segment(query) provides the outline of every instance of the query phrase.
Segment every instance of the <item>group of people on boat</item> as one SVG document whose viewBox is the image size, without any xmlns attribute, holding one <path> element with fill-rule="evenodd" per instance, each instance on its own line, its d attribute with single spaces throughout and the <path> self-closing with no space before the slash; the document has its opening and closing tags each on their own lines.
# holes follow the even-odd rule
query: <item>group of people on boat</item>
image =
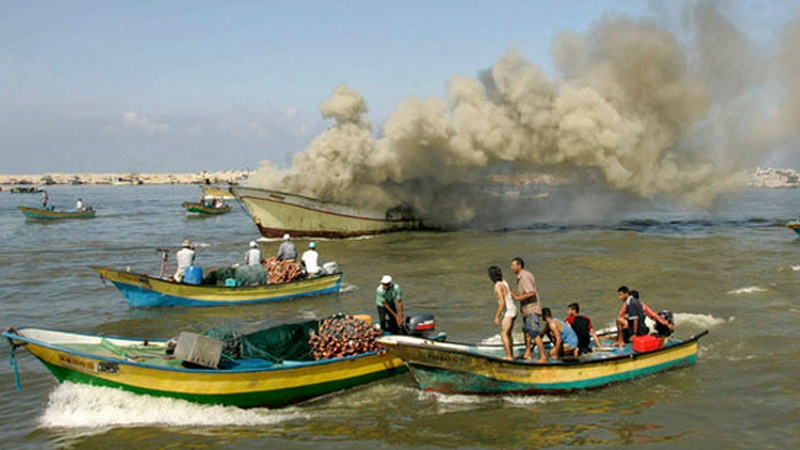
<svg viewBox="0 0 800 450">
<path fill-rule="evenodd" d="M 42 192 L 40 198 L 41 205 L 41 209 L 53 211 L 56 208 L 50 203 L 50 199 L 47 189 L 40 191 Z M 81 212 L 93 209 L 85 205 L 81 197 L 76 202 L 75 211 Z"/>
<path fill-rule="evenodd" d="M 289 234 L 285 234 L 279 247 L 275 258 L 265 259 L 256 241 L 250 241 L 244 256 L 244 266 L 271 266 L 270 262 L 286 265 L 299 264 L 303 276 L 308 278 L 325 274 L 317 248 L 317 243 L 313 241 L 309 242 L 308 248 L 302 255 L 298 264 L 298 251 Z M 182 247 L 176 254 L 177 269 L 173 277 L 175 281 L 182 282 L 188 268 L 195 264 L 196 254 L 196 244 L 187 238 L 182 241 Z"/>
<path fill-rule="evenodd" d="M 525 263 L 522 258 L 516 257 L 511 260 L 510 268 L 517 278 L 517 291 L 512 290 L 503 277 L 501 268 L 497 266 L 490 266 L 487 273 L 494 286 L 494 291 L 498 304 L 494 317 L 494 324 L 501 328 L 500 334 L 506 354 L 505 359 L 514 360 L 512 330 L 518 314 L 522 316 L 525 349 L 522 359 L 532 360 L 534 344 L 538 351 L 539 356 L 534 363 L 548 363 L 548 357 L 557 358 L 566 356 L 576 357 L 583 353 L 591 352 L 591 338 L 599 349 L 602 345 L 589 317 L 580 314 L 580 305 L 574 302 L 567 305 L 567 314 L 564 320 L 555 318 L 550 308 L 541 306 L 541 297 L 533 274 L 525 268 Z M 616 321 L 617 337 L 612 345 L 625 346 L 633 337 L 650 334 L 645 321 L 645 315 L 655 321 L 657 333 L 663 336 L 669 335 L 674 327 L 669 313 L 658 314 L 641 302 L 638 292 L 629 290 L 626 286 L 619 286 L 618 295 L 623 304 Z M 546 335 L 552 344 L 548 355 L 545 349 L 543 339 Z"/>
</svg>

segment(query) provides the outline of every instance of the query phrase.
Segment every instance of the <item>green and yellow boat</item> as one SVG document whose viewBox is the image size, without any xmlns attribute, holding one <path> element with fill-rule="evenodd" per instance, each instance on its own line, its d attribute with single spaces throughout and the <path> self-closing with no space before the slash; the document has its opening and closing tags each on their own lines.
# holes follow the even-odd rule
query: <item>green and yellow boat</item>
<svg viewBox="0 0 800 450">
<path fill-rule="evenodd" d="M 224 204 L 221 206 L 213 206 L 213 204 L 209 204 L 197 202 L 184 202 L 180 205 L 187 211 L 187 213 L 203 215 L 220 215 L 229 213 L 232 207 L 228 204 Z"/>
<path fill-rule="evenodd" d="M 343 273 L 335 273 L 279 284 L 246 286 L 191 285 L 138 273 L 118 270 L 105 267 L 92 267 L 102 278 L 114 284 L 128 301 L 130 307 L 195 306 L 216 306 L 237 305 L 294 299 L 314 295 L 334 293 L 340 291 Z"/>
<path fill-rule="evenodd" d="M 96 214 L 95 210 L 89 209 L 80 211 L 76 210 L 54 210 L 38 208 L 34 208 L 22 206 L 18 206 L 18 208 L 26 218 L 40 220 L 51 220 L 74 219 L 85 219 L 94 218 Z"/>
<path fill-rule="evenodd" d="M 11 360 L 16 372 L 15 348 L 23 347 L 44 364 L 59 381 L 118 388 L 135 393 L 175 398 L 203 404 L 214 404 L 244 408 L 259 407 L 280 407 L 387 378 L 407 371 L 400 359 L 385 352 L 372 352 L 317 361 L 313 360 L 268 359 L 251 357 L 223 358 L 216 368 L 200 366 L 177 356 L 177 348 L 171 355 L 169 340 L 114 337 L 28 327 L 3 331 L 11 347 Z M 298 324 L 302 337 L 306 337 L 317 321 Z M 176 345 L 181 345 L 182 333 Z"/>
<path fill-rule="evenodd" d="M 625 347 L 602 349 L 571 359 L 552 359 L 546 364 L 538 364 L 518 359 L 504 360 L 505 352 L 502 346 L 437 342 L 410 336 L 384 336 L 377 339 L 389 352 L 404 360 L 422 390 L 446 393 L 484 395 L 513 395 L 550 394 L 595 388 L 695 363 L 698 351 L 698 340 L 708 332 L 704 331 L 685 340 L 664 337 L 661 347 L 637 352 L 629 343 Z M 515 347 L 520 354 L 522 349 Z"/>
</svg>

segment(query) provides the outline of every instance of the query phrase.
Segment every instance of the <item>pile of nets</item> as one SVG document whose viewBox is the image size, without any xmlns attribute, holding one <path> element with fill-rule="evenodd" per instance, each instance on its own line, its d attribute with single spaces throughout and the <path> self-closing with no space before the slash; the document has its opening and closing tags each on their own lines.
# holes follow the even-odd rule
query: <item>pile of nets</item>
<svg viewBox="0 0 800 450">
<path fill-rule="evenodd" d="M 311 334 L 308 342 L 313 351 L 314 357 L 317 360 L 356 355 L 369 352 L 377 351 L 383 348 L 375 339 L 383 333 L 366 322 L 351 316 L 337 315 L 320 321 L 317 332 Z"/>
<path fill-rule="evenodd" d="M 267 259 L 264 263 L 264 266 L 267 272 L 267 280 L 268 284 L 277 284 L 284 283 L 303 278 L 305 275 L 303 271 L 297 263 L 293 261 L 280 261 L 275 257 Z"/>
</svg>

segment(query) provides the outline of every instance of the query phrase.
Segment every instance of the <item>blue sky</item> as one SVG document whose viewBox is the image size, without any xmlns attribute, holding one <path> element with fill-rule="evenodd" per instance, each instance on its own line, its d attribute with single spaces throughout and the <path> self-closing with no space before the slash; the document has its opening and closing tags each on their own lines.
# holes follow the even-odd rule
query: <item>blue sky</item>
<svg viewBox="0 0 800 450">
<path fill-rule="evenodd" d="M 364 1 L 246 2 L 162 1 L 0 1 L 0 173 L 83 172 L 178 172 L 254 168 L 264 159 L 283 167 L 322 130 L 332 124 L 321 119 L 317 108 L 338 84 L 348 84 L 366 98 L 376 130 L 401 99 L 444 95 L 447 82 L 453 75 L 477 75 L 513 46 L 553 77 L 550 46 L 558 31 L 584 32 L 604 14 L 614 12 L 640 17 L 658 13 L 660 7 L 637 1 L 503 1 L 413 1 L 398 2 Z M 767 43 L 797 8 L 791 4 L 760 2 L 734 12 L 746 18 L 755 38 Z"/>
</svg>

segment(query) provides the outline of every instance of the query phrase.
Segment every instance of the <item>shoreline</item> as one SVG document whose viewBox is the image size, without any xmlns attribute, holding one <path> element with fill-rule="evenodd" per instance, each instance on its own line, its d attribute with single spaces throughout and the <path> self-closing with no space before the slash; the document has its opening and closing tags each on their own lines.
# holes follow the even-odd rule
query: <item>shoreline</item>
<svg viewBox="0 0 800 450">
<path fill-rule="evenodd" d="M 78 185 L 82 184 L 91 185 L 132 185 L 155 184 L 240 184 L 247 179 L 254 171 L 240 170 L 213 171 L 206 171 L 191 173 L 95 173 L 88 172 L 77 173 L 56 173 L 0 175 L 0 185 L 16 186 L 21 185 Z"/>
</svg>

